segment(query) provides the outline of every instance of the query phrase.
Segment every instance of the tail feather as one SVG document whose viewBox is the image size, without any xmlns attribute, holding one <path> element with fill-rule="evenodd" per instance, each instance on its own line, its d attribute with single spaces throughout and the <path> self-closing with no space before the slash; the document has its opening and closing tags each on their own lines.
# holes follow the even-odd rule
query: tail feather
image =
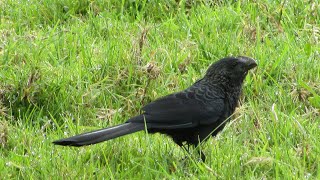
<svg viewBox="0 0 320 180">
<path fill-rule="evenodd" d="M 123 124 L 98 130 L 82 134 L 67 138 L 58 140 L 53 142 L 53 143 L 57 145 L 68 146 L 78 146 L 76 147 L 94 144 L 112 139 L 125 135 L 140 131 L 144 129 L 144 124 L 140 123 L 126 123 L 124 124 Z"/>
</svg>

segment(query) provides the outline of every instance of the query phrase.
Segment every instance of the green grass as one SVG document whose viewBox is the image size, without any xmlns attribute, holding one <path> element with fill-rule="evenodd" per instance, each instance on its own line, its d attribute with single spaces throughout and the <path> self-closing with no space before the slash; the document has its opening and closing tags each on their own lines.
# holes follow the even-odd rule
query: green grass
<svg viewBox="0 0 320 180">
<path fill-rule="evenodd" d="M 250 3 L 246 1 L 180 1 L 120 1 L 84 0 L 80 3 L 72 0 L 9 0 L 0 2 L 0 169 L 1 179 L 103 179 L 241 179 L 320 179 L 320 111 L 320 10 L 319 1 L 266 1 L 257 1 Z M 201 147 L 207 156 L 207 161 L 203 163 L 192 157 L 182 160 L 185 156 L 184 152 L 168 138 L 162 135 L 149 135 L 143 132 L 88 147 L 74 148 L 52 146 L 52 141 L 67 136 L 124 122 L 130 117 L 138 114 L 143 105 L 161 96 L 184 89 L 203 75 L 209 65 L 220 58 L 231 55 L 243 55 L 250 56 L 258 60 L 259 65 L 257 69 L 249 73 L 245 83 L 240 106 L 232 121 L 218 137 L 212 138 Z"/>
</svg>

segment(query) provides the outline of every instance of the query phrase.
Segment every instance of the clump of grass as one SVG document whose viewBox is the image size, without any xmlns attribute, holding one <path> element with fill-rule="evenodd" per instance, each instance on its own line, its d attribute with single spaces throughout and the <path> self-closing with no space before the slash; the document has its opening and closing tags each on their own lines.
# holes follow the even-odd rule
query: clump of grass
<svg viewBox="0 0 320 180">
<path fill-rule="evenodd" d="M 0 16 L 0 113 L 0 170 L 3 178 L 49 179 L 53 177 L 70 178 L 154 179 L 158 178 L 175 179 L 179 178 L 220 179 L 269 179 L 273 178 L 288 179 L 319 179 L 319 106 L 320 85 L 319 36 L 319 4 L 315 1 L 274 2 L 214 1 L 70 1 L 14 1 L 10 0 L 0 4 L 1 9 Z M 249 74 L 245 82 L 241 104 L 232 120 L 224 131 L 201 146 L 208 156 L 208 161 L 204 163 L 193 157 L 188 157 L 183 160 L 184 152 L 163 135 L 149 135 L 142 132 L 93 146 L 81 148 L 65 148 L 53 146 L 50 141 L 63 137 L 120 123 L 140 112 L 142 106 L 154 99 L 188 87 L 205 73 L 206 68 L 215 60 L 229 55 L 247 55 L 257 59 L 259 65 L 257 69 Z"/>
</svg>

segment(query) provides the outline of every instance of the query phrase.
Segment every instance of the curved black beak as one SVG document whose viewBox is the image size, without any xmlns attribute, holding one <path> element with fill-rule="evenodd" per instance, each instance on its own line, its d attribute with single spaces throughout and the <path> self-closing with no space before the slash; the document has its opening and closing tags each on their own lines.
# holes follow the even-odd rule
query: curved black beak
<svg viewBox="0 0 320 180">
<path fill-rule="evenodd" d="M 238 56 L 237 58 L 241 61 L 242 61 L 247 65 L 247 69 L 249 70 L 252 69 L 257 66 L 256 60 L 255 60 L 252 58 L 244 56 Z"/>
</svg>

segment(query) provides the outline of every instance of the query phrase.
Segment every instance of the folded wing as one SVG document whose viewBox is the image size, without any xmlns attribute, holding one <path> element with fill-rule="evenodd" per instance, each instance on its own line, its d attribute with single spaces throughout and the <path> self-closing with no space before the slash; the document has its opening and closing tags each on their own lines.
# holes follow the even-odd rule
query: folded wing
<svg viewBox="0 0 320 180">
<path fill-rule="evenodd" d="M 195 88 L 191 88 L 184 91 L 166 96 L 156 100 L 145 106 L 142 109 L 144 112 L 140 118 L 132 118 L 127 122 L 146 122 L 147 127 L 158 128 L 163 128 L 172 129 L 194 127 L 200 124 L 209 124 L 218 121 L 223 113 L 224 109 L 224 103 L 223 98 L 214 94 L 207 89 Z"/>
</svg>

